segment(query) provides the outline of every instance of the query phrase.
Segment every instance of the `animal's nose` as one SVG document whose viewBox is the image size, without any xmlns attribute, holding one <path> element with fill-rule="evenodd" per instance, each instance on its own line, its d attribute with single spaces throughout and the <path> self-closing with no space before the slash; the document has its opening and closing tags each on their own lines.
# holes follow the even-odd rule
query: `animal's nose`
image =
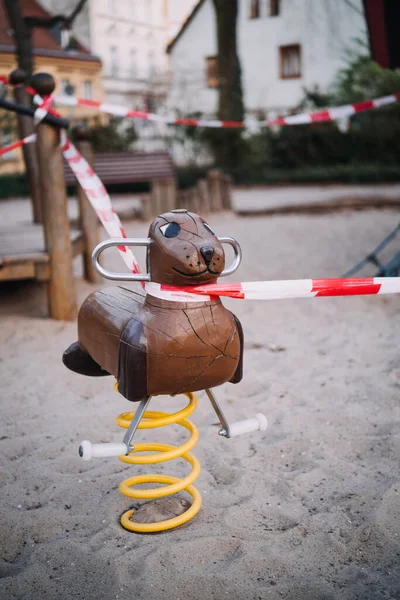
<svg viewBox="0 0 400 600">
<path fill-rule="evenodd" d="M 200 251 L 207 265 L 209 265 L 212 259 L 214 252 L 214 248 L 210 246 L 205 246 L 200 248 Z"/>
</svg>

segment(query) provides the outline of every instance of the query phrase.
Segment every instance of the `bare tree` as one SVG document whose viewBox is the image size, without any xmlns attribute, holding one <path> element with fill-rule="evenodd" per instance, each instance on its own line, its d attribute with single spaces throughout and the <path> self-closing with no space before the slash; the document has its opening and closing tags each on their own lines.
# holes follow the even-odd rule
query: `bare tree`
<svg viewBox="0 0 400 600">
<path fill-rule="evenodd" d="M 236 27 L 238 11 L 238 0 L 213 0 L 216 18 L 219 80 L 219 90 L 218 115 L 221 120 L 228 121 L 242 121 L 244 117 L 244 111 L 240 63 L 237 51 L 237 42 Z M 214 130 L 204 131 L 204 139 L 212 149 L 217 165 L 229 171 L 240 162 L 243 151 L 243 142 L 241 131 L 236 129 L 216 129 Z"/>
<path fill-rule="evenodd" d="M 25 70 L 28 81 L 34 70 L 34 63 L 32 43 L 32 33 L 34 28 L 40 28 L 49 29 L 59 24 L 66 29 L 70 30 L 74 21 L 88 0 L 79 0 L 70 15 L 57 15 L 46 18 L 24 16 L 19 0 L 3 0 L 6 13 L 13 32 L 18 68 Z M 39 173 L 34 143 L 23 146 L 24 159 L 32 201 L 34 222 L 42 222 L 42 211 L 40 198 Z M 33 121 L 28 117 L 18 116 L 18 129 L 21 139 L 33 133 Z M 31 101 L 21 86 L 14 89 L 15 100 L 19 103 L 29 105 Z"/>
<path fill-rule="evenodd" d="M 244 117 L 244 111 L 240 63 L 237 51 L 237 41 L 236 28 L 238 9 L 238 0 L 213 0 L 216 15 L 217 33 L 218 58 L 219 76 L 219 105 L 218 110 L 220 119 L 225 120 L 242 121 Z"/>
</svg>

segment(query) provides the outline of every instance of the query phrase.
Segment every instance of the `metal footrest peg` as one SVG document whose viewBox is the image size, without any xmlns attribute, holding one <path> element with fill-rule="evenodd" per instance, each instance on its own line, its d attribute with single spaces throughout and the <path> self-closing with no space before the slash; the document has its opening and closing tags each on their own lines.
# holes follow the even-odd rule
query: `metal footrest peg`
<svg viewBox="0 0 400 600">
<path fill-rule="evenodd" d="M 221 426 L 221 428 L 218 433 L 223 437 L 229 438 L 256 431 L 265 431 L 268 426 L 268 421 L 265 415 L 261 413 L 258 413 L 253 417 L 244 420 L 229 424 L 219 404 L 218 403 L 214 394 L 210 389 L 206 389 L 205 391 L 219 419 Z"/>
</svg>

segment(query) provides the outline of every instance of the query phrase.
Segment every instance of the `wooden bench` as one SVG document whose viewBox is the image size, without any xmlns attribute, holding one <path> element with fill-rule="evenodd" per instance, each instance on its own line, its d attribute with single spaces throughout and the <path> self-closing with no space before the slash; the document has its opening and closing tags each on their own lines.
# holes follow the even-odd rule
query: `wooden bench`
<svg viewBox="0 0 400 600">
<path fill-rule="evenodd" d="M 186 190 L 177 191 L 175 169 L 169 153 L 165 151 L 153 152 L 110 152 L 94 154 L 94 170 L 104 184 L 117 184 L 143 182 L 148 182 L 152 185 L 150 194 L 141 194 L 141 219 L 150 220 L 158 214 L 177 208 L 183 208 L 202 214 L 224 210 L 231 210 L 232 201 L 231 196 L 232 180 L 218 169 L 213 169 L 209 171 L 206 178 L 198 181 L 196 187 Z M 75 184 L 75 179 L 69 166 L 65 163 L 64 168 L 65 178 L 67 185 Z"/>
<path fill-rule="evenodd" d="M 137 182 L 150 182 L 168 179 L 175 179 L 175 169 L 170 156 L 168 152 L 162 151 L 157 151 L 153 152 L 107 152 L 94 154 L 94 170 L 104 184 L 134 183 Z M 73 185 L 76 180 L 68 164 L 64 163 L 64 172 L 67 185 Z"/>
<path fill-rule="evenodd" d="M 174 166 L 169 153 L 165 151 L 145 152 L 127 152 L 107 152 L 94 154 L 94 170 L 104 184 L 117 184 L 146 182 L 151 184 L 151 195 L 143 194 L 142 201 L 141 215 L 143 219 L 147 220 L 160 213 L 171 209 L 176 208 L 176 175 Z M 64 174 L 67 185 L 75 184 L 75 178 L 69 166 L 65 162 L 64 167 Z"/>
<path fill-rule="evenodd" d="M 29 203 L 25 202 L 19 215 L 13 215 L 13 219 L 9 218 L 14 200 L 0 202 L 0 281 L 31 279 L 35 279 L 39 281 L 49 281 L 51 276 L 49 252 L 47 253 L 43 225 L 29 222 Z M 73 258 L 85 252 L 85 244 L 83 232 L 79 228 L 71 227 L 69 231 Z"/>
<path fill-rule="evenodd" d="M 79 214 L 79 226 L 75 227 L 70 226 L 67 208 L 67 200 L 63 175 L 63 162 L 58 131 L 45 124 L 40 124 L 37 133 L 38 139 L 36 147 L 38 153 L 41 177 L 41 199 L 44 215 L 43 225 L 30 222 L 29 201 L 17 200 L 0 202 L 0 281 L 31 279 L 47 283 L 49 312 L 52 318 L 66 320 L 75 319 L 76 313 L 75 283 L 73 277 L 72 260 L 79 255 L 83 256 L 84 276 L 88 281 L 99 282 L 100 278 L 93 266 L 91 256 L 93 248 L 98 242 L 98 219 L 82 189 L 78 186 L 77 195 Z M 85 142 L 78 142 L 78 147 L 91 163 L 90 150 Z"/>
</svg>

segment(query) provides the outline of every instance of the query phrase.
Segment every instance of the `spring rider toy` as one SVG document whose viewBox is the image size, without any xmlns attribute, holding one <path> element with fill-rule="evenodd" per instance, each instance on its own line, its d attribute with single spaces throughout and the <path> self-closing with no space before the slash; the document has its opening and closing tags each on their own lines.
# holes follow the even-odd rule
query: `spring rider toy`
<svg viewBox="0 0 400 600">
<path fill-rule="evenodd" d="M 78 452 L 83 459 L 117 456 L 122 462 L 138 465 L 158 463 L 181 457 L 191 464 L 192 470 L 185 479 L 164 475 L 138 475 L 123 481 L 119 487 L 121 493 L 131 498 L 146 499 L 163 497 L 184 490 L 192 496 L 192 504 L 182 515 L 155 523 L 136 523 L 130 519 L 135 509 L 127 510 L 121 517 L 122 527 L 135 532 L 153 532 L 171 529 L 188 521 L 197 514 L 201 506 L 201 495 L 193 485 L 200 472 L 199 462 L 190 452 L 199 440 L 198 428 L 186 418 L 194 412 L 198 404 L 197 391 L 205 390 L 221 423 L 219 434 L 227 438 L 248 432 L 267 429 L 267 418 L 260 413 L 249 419 L 229 425 L 211 389 L 226 382 L 237 383 L 242 380 L 243 346 L 243 332 L 239 320 L 225 308 L 217 296 L 205 301 L 200 297 L 176 298 L 172 292 L 160 291 L 160 284 L 177 287 L 213 283 L 219 278 L 234 273 L 241 262 L 240 245 L 232 238 L 218 238 L 201 216 L 179 208 L 159 216 L 151 223 L 148 239 L 110 239 L 98 245 L 92 254 L 96 268 L 106 279 L 145 282 L 145 295 L 122 287 L 108 288 L 94 292 L 84 302 L 78 315 L 78 341 L 70 346 L 63 355 L 63 362 L 71 371 L 90 376 L 114 376 L 117 381 L 115 387 L 128 401 L 139 402 L 138 411 L 123 413 L 117 417 L 117 425 L 128 430 L 122 442 L 94 444 L 83 440 Z M 111 273 L 100 265 L 98 258 L 105 248 L 122 246 L 147 246 L 147 274 Z M 154 443 L 132 445 L 136 429 L 159 428 L 173 422 L 189 430 L 190 437 L 182 446 Z M 147 410 L 152 396 L 185 394 L 189 401 L 186 407 L 174 414 Z M 235 259 L 231 266 L 225 270 L 224 242 L 234 249 Z M 134 487 L 144 483 L 161 483 L 165 485 L 152 489 L 138 489 Z"/>
</svg>

